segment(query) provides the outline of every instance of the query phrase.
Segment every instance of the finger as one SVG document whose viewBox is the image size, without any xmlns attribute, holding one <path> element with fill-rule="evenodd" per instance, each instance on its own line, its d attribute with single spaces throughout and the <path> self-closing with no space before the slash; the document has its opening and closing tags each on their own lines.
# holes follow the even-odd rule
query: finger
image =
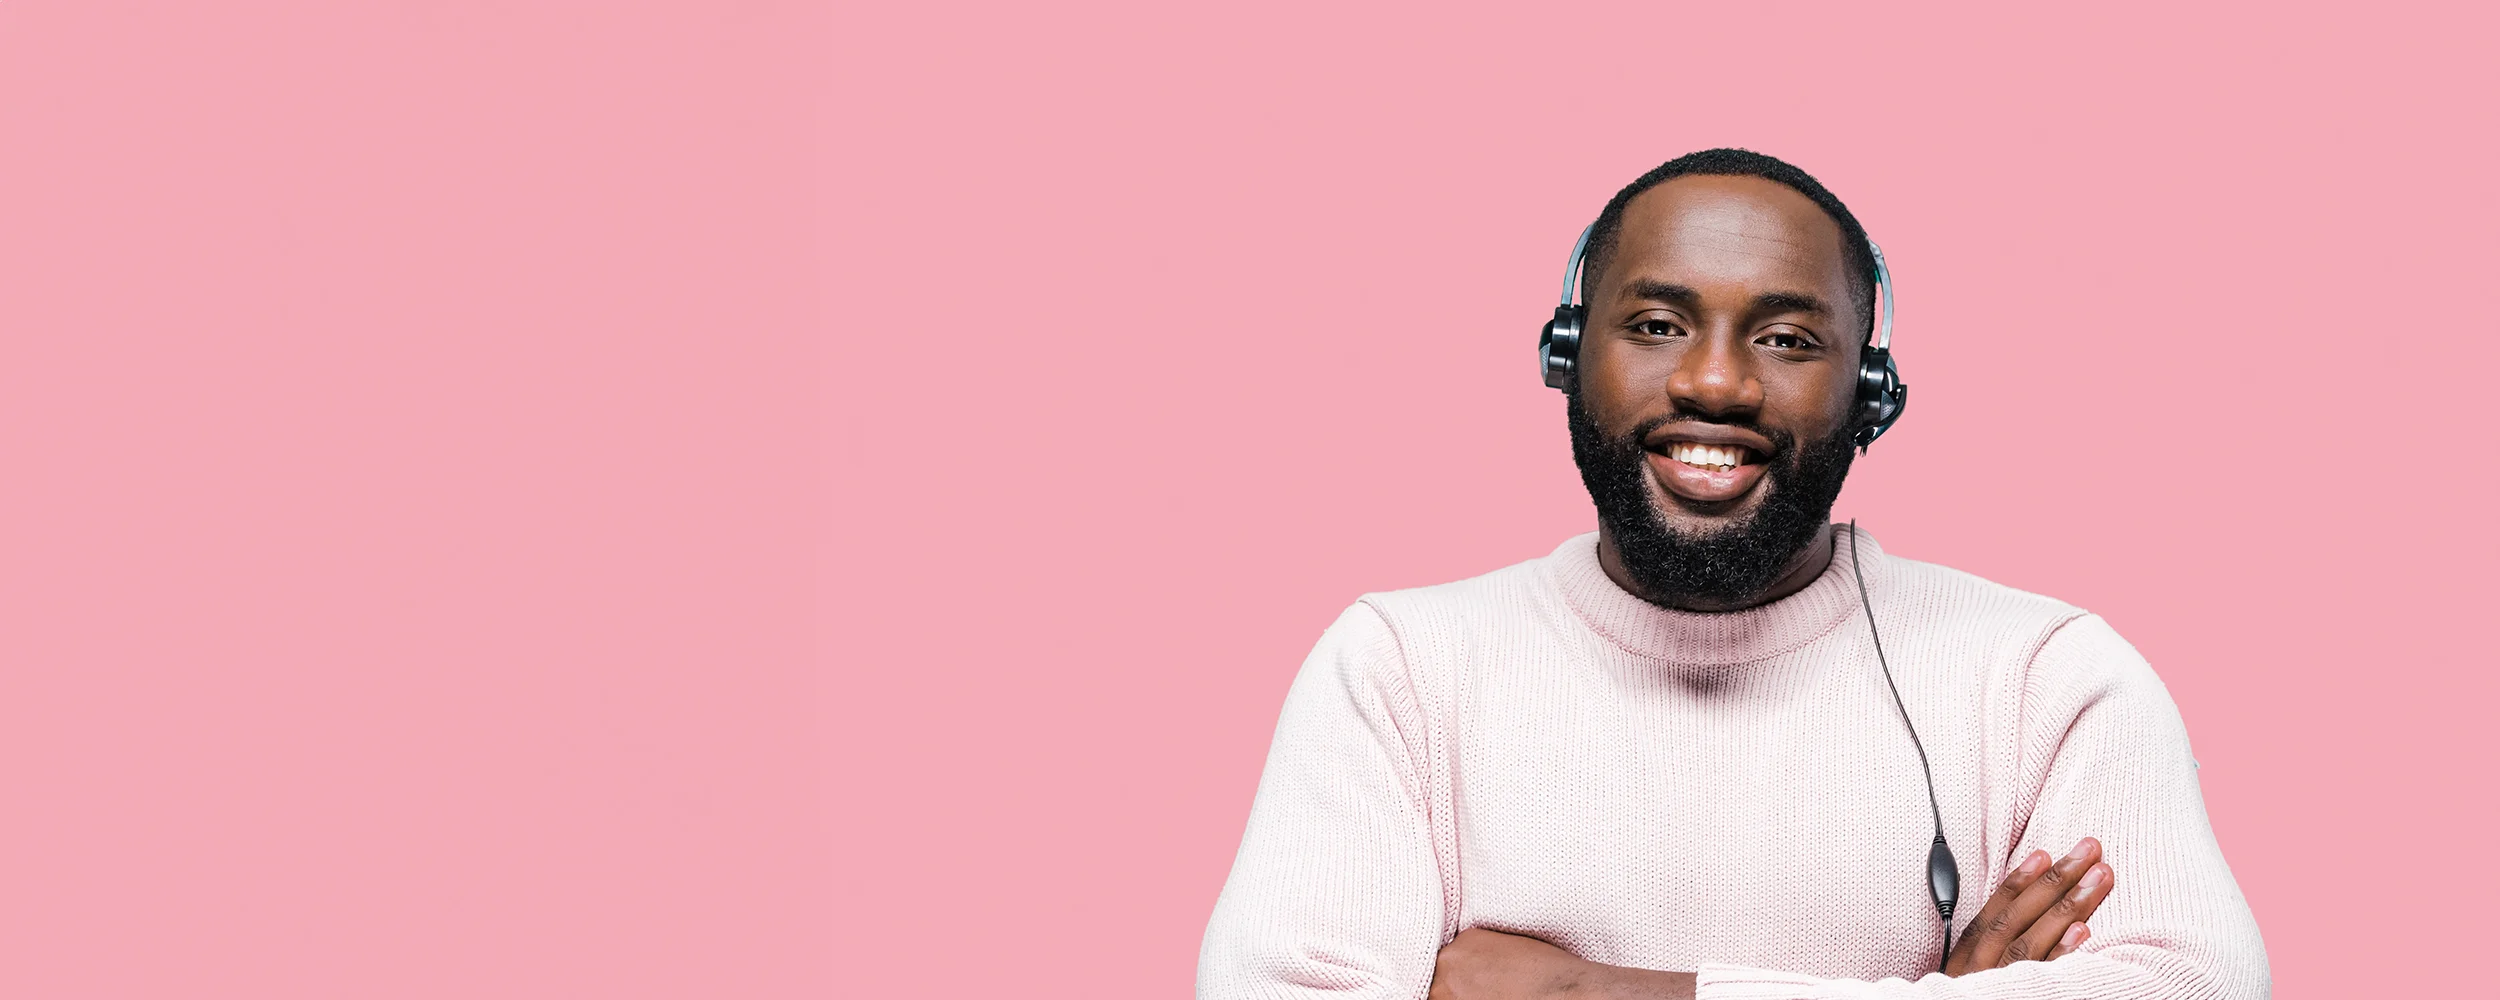
<svg viewBox="0 0 2500 1000">
<path fill-rule="evenodd" d="M 1950 975 L 1959 975 L 1966 971 L 1994 967 L 1996 954 L 2003 946 L 2003 939 L 1995 940 L 1984 955 L 1979 950 L 1989 939 L 1986 928 L 2001 922 L 2016 900 L 2050 865 L 2051 858 L 2046 852 L 2033 850 L 2011 871 L 1969 924 L 1948 958 L 1945 971 Z"/>
<path fill-rule="evenodd" d="M 2039 917 L 2068 892 L 2087 869 L 2099 859 L 2100 847 L 2095 839 L 2087 837 L 2082 840 L 2064 857 L 2049 865 L 1993 919 L 1979 925 L 1981 940 L 1974 943 L 1975 968 L 1995 968 L 2026 956 L 2008 958 L 2006 954 Z"/>
<path fill-rule="evenodd" d="M 2101 850 L 2097 839 L 2086 837 L 2079 841 L 2065 856 L 2054 863 L 2018 897 L 2008 911 L 2007 922 L 2013 929 L 1998 954 L 1997 967 L 2039 957 L 2063 930 L 2066 921 L 2050 918 L 2055 925 L 2045 942 L 2028 940 L 2025 936 L 2057 906 L 2098 861 Z"/>
<path fill-rule="evenodd" d="M 2104 862 L 2099 866 L 2102 876 L 2096 888 L 2087 899 L 2080 900 L 2074 921 L 2079 924 L 2090 920 L 2098 908 L 2114 893 L 2115 869 Z"/>
<path fill-rule="evenodd" d="M 2072 927 L 2080 925 L 2107 896 L 2113 881 L 2113 871 L 2107 864 L 2094 864 L 2082 875 L 2073 889 L 2053 902 L 2034 922 L 2030 929 L 2008 946 L 2002 959 L 2005 964 L 2032 959 L 2044 959 L 2058 946 Z"/>
<path fill-rule="evenodd" d="M 2055 960 L 2073 952 L 2089 939 L 2091 932 L 2086 924 L 2078 922 L 2073 924 L 2065 931 L 2057 945 L 2048 956 L 2048 960 Z"/>
</svg>

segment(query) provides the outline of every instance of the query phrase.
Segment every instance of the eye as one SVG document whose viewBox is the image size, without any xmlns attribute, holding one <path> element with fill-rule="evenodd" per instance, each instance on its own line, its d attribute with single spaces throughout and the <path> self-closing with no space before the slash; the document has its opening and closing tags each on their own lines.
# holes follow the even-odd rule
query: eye
<svg viewBox="0 0 2500 1000">
<path fill-rule="evenodd" d="M 1785 332 L 1772 332 L 1759 337 L 1756 342 L 1779 350 L 1801 350 L 1812 346 L 1812 342 L 1802 335 Z"/>
<path fill-rule="evenodd" d="M 1649 337 L 1666 338 L 1682 335 L 1683 331 L 1670 320 L 1652 318 L 1635 322 L 1632 326 L 1634 331 Z"/>
</svg>

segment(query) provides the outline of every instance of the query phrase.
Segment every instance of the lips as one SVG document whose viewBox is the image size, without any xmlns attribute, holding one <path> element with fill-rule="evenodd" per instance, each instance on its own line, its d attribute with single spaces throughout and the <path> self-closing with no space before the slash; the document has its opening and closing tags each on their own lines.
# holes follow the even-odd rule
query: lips
<svg viewBox="0 0 2500 1000">
<path fill-rule="evenodd" d="M 1747 494 L 1762 478 L 1767 467 L 1757 462 L 1728 468 L 1708 465 L 1696 466 L 1653 452 L 1647 456 L 1655 476 L 1669 492 L 1696 503 L 1713 504 L 1734 500 Z"/>
<path fill-rule="evenodd" d="M 1646 440 L 1647 458 L 1657 481 L 1670 493 L 1697 504 L 1722 504 L 1741 498 L 1754 489 L 1767 471 L 1765 459 L 1770 450 L 1769 443 L 1752 433 L 1724 425 L 1672 425 Z"/>
</svg>

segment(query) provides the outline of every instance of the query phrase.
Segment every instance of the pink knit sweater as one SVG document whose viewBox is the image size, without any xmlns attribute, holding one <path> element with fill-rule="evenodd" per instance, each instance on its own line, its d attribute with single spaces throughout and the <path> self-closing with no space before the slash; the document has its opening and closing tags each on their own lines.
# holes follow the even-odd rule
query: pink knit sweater
<svg viewBox="0 0 2500 1000">
<path fill-rule="evenodd" d="M 1924 883 L 1932 823 L 1918 759 L 1879 673 L 1844 539 L 1829 569 L 1801 592 L 1760 608 L 1716 615 L 1662 610 L 1618 588 L 1599 567 L 1593 534 L 1571 539 L 1550 555 L 1459 583 L 1363 597 L 1328 629 L 1291 686 L 1240 851 L 1203 941 L 1197 994 L 1204 1000 L 1281 997 L 1423 998 L 1441 945 L 1471 926 L 1528 934 L 1605 964 L 1697 972 L 1705 1000 L 1801 998 L 2265 998 L 2271 985 L 2259 931 L 2209 828 L 2186 733 L 2166 690 L 2139 654 L 2098 616 L 1939 566 L 1888 556 L 1861 530 L 1865 577 L 1901 694 L 1932 758 L 1948 838 L 1962 867 L 1962 925 L 2029 848 L 2061 856 L 2083 835 L 2100 839 L 2117 881 L 2078 954 L 1952 978 L 1937 974 L 1941 931 Z"/>
</svg>

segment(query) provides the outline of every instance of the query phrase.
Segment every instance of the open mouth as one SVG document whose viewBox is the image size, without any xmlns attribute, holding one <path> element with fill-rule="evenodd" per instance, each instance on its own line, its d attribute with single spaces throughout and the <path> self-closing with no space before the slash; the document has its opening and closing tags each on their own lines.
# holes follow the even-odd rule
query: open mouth
<svg viewBox="0 0 2500 1000">
<path fill-rule="evenodd" d="M 1742 498 L 1757 486 L 1767 471 L 1766 452 L 1753 446 L 1729 441 L 1711 442 L 1672 439 L 1652 442 L 1648 457 L 1654 476 L 1669 494 L 1697 505 L 1720 505 Z"/>
<path fill-rule="evenodd" d="M 1681 463 L 1717 472 L 1729 472 L 1740 466 L 1759 463 L 1760 457 L 1751 449 L 1741 445 L 1709 445 L 1693 442 L 1678 441 L 1669 443 L 1668 457 Z"/>
</svg>

